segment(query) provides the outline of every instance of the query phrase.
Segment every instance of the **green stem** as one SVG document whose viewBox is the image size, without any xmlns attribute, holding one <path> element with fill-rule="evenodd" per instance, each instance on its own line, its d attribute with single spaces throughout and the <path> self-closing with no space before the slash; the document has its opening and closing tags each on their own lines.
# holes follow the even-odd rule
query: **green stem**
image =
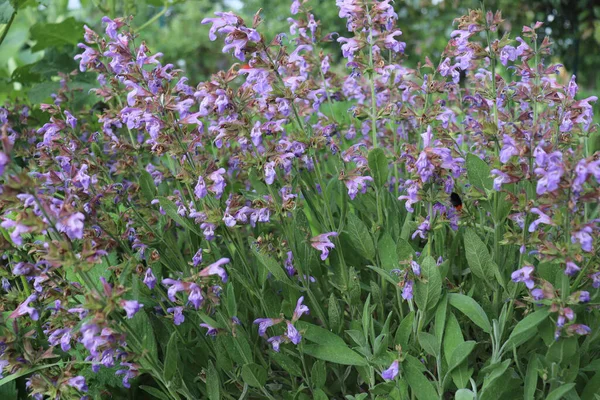
<svg viewBox="0 0 600 400">
<path fill-rule="evenodd" d="M 134 31 L 138 33 L 150 25 L 164 15 L 165 15 L 168 9 L 168 2 L 165 2 L 162 10 L 147 21 Z"/>
<path fill-rule="evenodd" d="M 16 16 L 17 12 L 17 10 L 15 9 L 12 14 L 8 22 L 4 28 L 0 37 L 0 45 L 1 45 L 6 37 L 9 30 Z"/>
</svg>

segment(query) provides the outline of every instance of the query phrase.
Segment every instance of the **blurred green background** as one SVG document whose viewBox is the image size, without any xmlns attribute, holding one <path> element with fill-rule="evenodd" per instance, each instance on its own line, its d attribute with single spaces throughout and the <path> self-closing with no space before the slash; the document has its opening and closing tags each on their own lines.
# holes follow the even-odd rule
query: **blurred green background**
<svg viewBox="0 0 600 400">
<path fill-rule="evenodd" d="M 112 17 L 134 15 L 133 25 L 151 50 L 164 53 L 164 60 L 184 70 L 192 83 L 202 80 L 220 68 L 227 68 L 234 61 L 230 56 L 221 53 L 222 43 L 208 41 L 208 26 L 200 24 L 203 18 L 212 15 L 214 11 L 234 11 L 250 22 L 254 13 L 260 9 L 264 22 L 261 29 L 268 39 L 280 32 L 288 32 L 289 6 L 292 0 L 200 0 L 178 1 L 148 0 L 0 0 L 0 37 L 4 37 L 0 47 L 0 103 L 15 97 L 28 98 L 33 103 L 45 100 L 58 86 L 57 72 L 75 70 L 78 64 L 71 59 L 78 51 L 76 44 L 83 39 L 82 25 L 86 24 L 95 30 L 101 30 L 100 19 L 104 14 Z M 552 61 L 565 64 L 565 77 L 575 72 L 583 95 L 592 95 L 600 85 L 600 0 L 541 0 L 537 1 L 499 0 L 484 2 L 487 10 L 501 9 L 505 18 L 504 31 L 512 30 L 514 36 L 519 35 L 522 26 L 537 21 L 545 22 L 545 31 L 554 41 Z M 407 64 L 412 67 L 427 56 L 436 63 L 454 27 L 452 21 L 472 8 L 480 7 L 480 1 L 438 0 L 396 0 L 395 7 L 399 16 L 398 26 L 403 32 L 403 40 L 407 42 Z M 310 0 L 314 15 L 321 21 L 323 30 L 347 35 L 344 21 L 338 18 L 335 0 Z M 95 83 L 82 75 L 76 78 L 83 94 Z M 331 46 L 332 51 L 339 57 L 337 46 Z"/>
</svg>

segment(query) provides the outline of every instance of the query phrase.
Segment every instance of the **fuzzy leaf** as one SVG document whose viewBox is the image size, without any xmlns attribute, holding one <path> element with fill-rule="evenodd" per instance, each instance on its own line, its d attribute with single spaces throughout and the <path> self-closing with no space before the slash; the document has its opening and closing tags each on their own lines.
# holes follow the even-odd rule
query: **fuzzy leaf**
<svg viewBox="0 0 600 400">
<path fill-rule="evenodd" d="M 267 371 L 260 365 L 254 363 L 245 364 L 242 368 L 242 378 L 244 382 L 253 387 L 258 388 L 263 388 L 266 382 L 267 378 Z"/>
<path fill-rule="evenodd" d="M 487 333 L 491 333 L 492 327 L 486 314 L 482 307 L 473 299 L 465 295 L 454 293 L 448 295 L 450 304 L 464 314 L 474 323 L 481 328 Z"/>
<path fill-rule="evenodd" d="M 389 171 L 387 158 L 384 152 L 381 148 L 375 148 L 370 151 L 368 155 L 368 165 L 371 172 L 371 175 L 374 180 L 375 184 L 378 188 L 382 187 L 387 183 Z"/>
<path fill-rule="evenodd" d="M 416 282 L 414 294 L 415 301 L 420 310 L 424 312 L 433 309 L 439 300 L 441 295 L 442 287 L 442 281 L 441 276 L 435 261 L 430 255 L 422 262 L 421 269 L 422 278 Z"/>
<path fill-rule="evenodd" d="M 336 345 L 306 345 L 304 348 L 304 352 L 309 355 L 318 359 L 338 364 L 345 365 L 364 366 L 368 365 L 364 357 L 360 355 L 353 350 L 346 346 Z"/>
<path fill-rule="evenodd" d="M 375 257 L 375 249 L 373 240 L 364 222 L 355 215 L 351 213 L 352 214 L 348 214 L 348 218 L 346 227 L 346 231 L 354 248 L 366 259 L 371 260 Z"/>
</svg>

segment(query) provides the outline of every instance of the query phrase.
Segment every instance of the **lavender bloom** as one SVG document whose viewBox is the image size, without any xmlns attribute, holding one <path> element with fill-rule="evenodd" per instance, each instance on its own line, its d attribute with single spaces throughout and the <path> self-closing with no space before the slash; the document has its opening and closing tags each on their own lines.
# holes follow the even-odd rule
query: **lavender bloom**
<svg viewBox="0 0 600 400">
<path fill-rule="evenodd" d="M 10 291 L 11 287 L 11 285 L 8 279 L 4 277 L 3 277 L 1 281 L 1 284 L 4 291 L 8 293 Z"/>
<path fill-rule="evenodd" d="M 310 310 L 307 306 L 302 304 L 304 299 L 304 296 L 302 296 L 298 299 L 296 307 L 293 314 L 292 321 L 293 322 L 297 321 L 303 314 L 309 314 Z"/>
<path fill-rule="evenodd" d="M 193 265 L 195 267 L 196 267 L 202 262 L 203 256 L 203 250 L 200 248 L 195 254 L 192 259 Z"/>
<path fill-rule="evenodd" d="M 194 192 L 197 198 L 201 199 L 205 197 L 208 193 L 207 190 L 206 185 L 202 176 L 199 176 L 197 184 L 195 187 Z"/>
<path fill-rule="evenodd" d="M 493 186 L 494 190 L 498 191 L 502 190 L 501 189 L 502 184 L 510 183 L 511 181 L 510 176 L 507 174 L 497 169 L 493 169 L 490 174 L 498 176 L 494 179 L 493 184 Z"/>
<path fill-rule="evenodd" d="M 383 379 L 388 381 L 390 380 L 394 380 L 399 373 L 399 362 L 400 361 L 396 360 L 390 365 L 390 367 L 381 373 L 381 375 Z"/>
<path fill-rule="evenodd" d="M 75 129 L 77 122 L 77 120 L 69 111 L 65 110 L 64 112 L 66 116 L 66 120 L 67 124 L 71 126 L 73 130 L 74 129 Z"/>
<path fill-rule="evenodd" d="M 504 133 L 503 138 L 503 146 L 500 152 L 500 160 L 504 165 L 509 161 L 512 156 L 519 155 L 519 151 L 515 140 L 510 136 Z"/>
<path fill-rule="evenodd" d="M 221 279 L 223 283 L 226 283 L 228 279 L 228 276 L 224 268 L 220 266 L 230 263 L 230 259 L 226 258 L 221 258 L 221 259 L 210 265 L 202 270 L 198 275 L 202 277 L 206 277 L 212 275 L 218 275 Z"/>
<path fill-rule="evenodd" d="M 588 303 L 590 300 L 590 293 L 587 291 L 581 291 L 579 294 L 579 302 L 584 303 Z"/>
<path fill-rule="evenodd" d="M 411 266 L 412 270 L 415 275 L 420 276 L 421 274 L 421 268 L 419 264 L 415 261 L 411 261 Z"/>
<path fill-rule="evenodd" d="M 300 343 L 302 337 L 298 331 L 290 321 L 286 321 L 287 325 L 287 330 L 286 335 L 292 343 L 296 345 Z"/>
<path fill-rule="evenodd" d="M 188 296 L 188 302 L 192 304 L 195 308 L 197 310 L 200 308 L 204 299 L 202 295 L 202 292 L 199 286 L 195 284 L 190 284 L 191 289 Z"/>
<path fill-rule="evenodd" d="M 33 307 L 29 307 L 30 303 L 37 300 L 37 294 L 32 294 L 12 312 L 9 316 L 9 318 L 14 318 L 22 316 L 26 314 L 29 314 L 32 320 L 37 321 L 39 318 L 39 312 Z"/>
<path fill-rule="evenodd" d="M 22 234 L 30 232 L 30 227 L 15 221 L 9 219 L 5 219 L 1 224 L 0 222 L 0 227 L 5 229 L 14 228 L 9 235 L 11 239 L 15 245 L 20 246 L 23 244 Z"/>
<path fill-rule="evenodd" d="M 408 180 L 404 183 L 407 188 L 407 195 L 398 196 L 398 200 L 406 200 L 405 206 L 406 210 L 412 213 L 414 210 L 411 205 L 416 203 L 420 200 L 418 195 L 418 191 L 419 187 L 417 182 L 412 180 Z"/>
<path fill-rule="evenodd" d="M 575 264 L 575 263 L 571 261 L 567 261 L 565 271 L 564 270 L 565 275 L 572 276 L 578 272 L 580 271 L 580 267 Z"/>
<path fill-rule="evenodd" d="M 525 283 L 526 287 L 529 289 L 533 289 L 534 285 L 534 281 L 531 275 L 534 270 L 534 266 L 525 266 L 518 270 L 514 271 L 511 275 L 511 279 L 516 283 L 521 282 Z"/>
<path fill-rule="evenodd" d="M 288 251 L 287 254 L 287 258 L 285 262 L 284 261 L 284 265 L 289 276 L 293 276 L 296 272 L 296 271 L 293 265 L 293 255 L 292 251 Z"/>
<path fill-rule="evenodd" d="M 598 289 L 596 288 L 600 288 L 600 272 L 593 273 L 595 274 L 590 275 L 590 277 L 592 280 L 592 287 Z"/>
<path fill-rule="evenodd" d="M 211 223 L 202 223 L 200 226 L 201 229 L 203 229 L 203 234 L 206 240 L 209 241 L 213 240 L 215 236 L 214 235 L 215 225 Z"/>
<path fill-rule="evenodd" d="M 185 316 L 183 315 L 183 311 L 184 307 L 182 306 L 179 306 L 175 307 L 167 308 L 167 312 L 172 312 L 173 314 L 174 320 L 174 324 L 178 326 L 178 325 L 182 324 L 185 320 Z"/>
<path fill-rule="evenodd" d="M 161 283 L 166 286 L 169 286 L 167 293 L 170 301 L 175 302 L 176 300 L 176 295 L 179 291 L 183 291 L 186 290 L 185 284 L 183 282 L 169 278 L 165 279 L 163 279 Z"/>
<path fill-rule="evenodd" d="M 586 226 L 578 231 L 573 232 L 572 237 L 571 235 L 571 240 L 573 244 L 579 242 L 583 250 L 587 252 L 592 252 L 592 245 L 593 239 L 591 235 L 593 231 L 590 226 Z"/>
<path fill-rule="evenodd" d="M 265 318 L 259 318 L 254 321 L 253 324 L 258 324 L 258 334 L 261 336 L 265 336 L 267 328 L 275 325 L 281 322 L 281 319 Z"/>
<path fill-rule="evenodd" d="M 224 168 L 219 168 L 219 169 L 210 174 L 209 178 L 214 183 L 208 188 L 215 193 L 215 196 L 218 200 L 222 196 L 224 189 L 226 186 L 225 180 L 223 176 L 226 172 Z"/>
<path fill-rule="evenodd" d="M 554 225 L 550 217 L 543 212 L 538 208 L 532 208 L 531 211 L 534 214 L 539 215 L 538 219 L 532 222 L 529 227 L 529 232 L 534 232 L 540 224 Z"/>
<path fill-rule="evenodd" d="M 207 335 L 212 336 L 216 336 L 218 332 L 218 328 L 213 327 L 210 325 L 206 323 L 202 323 L 201 322 L 200 327 L 206 328 L 208 331 L 207 330 Z"/>
<path fill-rule="evenodd" d="M 543 289 L 537 288 L 536 288 L 531 291 L 531 294 L 534 300 L 538 300 L 536 301 L 542 300 L 545 298 Z"/>
<path fill-rule="evenodd" d="M 122 301 L 121 305 L 125 311 L 128 319 L 131 319 L 143 306 L 143 304 L 141 304 L 137 301 L 133 300 L 125 300 L 127 301 Z"/>
<path fill-rule="evenodd" d="M 2 175 L 5 169 L 5 168 L 9 163 L 9 157 L 4 152 L 0 151 L 0 176 Z"/>
<path fill-rule="evenodd" d="M 271 161 L 266 163 L 264 167 L 265 175 L 265 182 L 269 185 L 273 184 L 274 180 L 275 180 L 276 174 L 274 167 L 275 167 L 275 161 Z"/>
<path fill-rule="evenodd" d="M 411 238 L 413 239 L 418 235 L 421 239 L 426 239 L 427 231 L 428 233 L 431 228 L 429 219 L 428 215 L 423 222 L 419 225 L 417 229 L 413 234 Z"/>
<path fill-rule="evenodd" d="M 574 325 L 570 325 L 567 329 L 567 332 L 570 334 L 576 333 L 580 335 L 587 335 L 591 333 L 592 332 L 591 328 L 583 324 L 572 324 Z"/>
<path fill-rule="evenodd" d="M 143 282 L 151 291 L 155 287 L 157 280 L 153 273 L 152 269 L 148 268 L 145 273 L 144 280 L 143 278 Z"/>
<path fill-rule="evenodd" d="M 71 240 L 83 238 L 83 230 L 84 226 L 83 222 L 85 218 L 81 212 L 77 212 L 68 216 L 57 222 L 57 229 L 61 232 L 65 232 Z"/>
<path fill-rule="evenodd" d="M 409 280 L 405 282 L 402 293 L 402 298 L 405 300 L 411 300 L 413 297 L 413 288 L 414 282 L 413 280 Z"/>
<path fill-rule="evenodd" d="M 311 239 L 311 246 L 316 249 L 322 252 L 320 257 L 322 261 L 326 260 L 329 254 L 329 248 L 335 248 L 335 245 L 328 239 L 332 236 L 336 236 L 339 234 L 336 232 L 330 232 L 328 233 L 321 234 Z"/>
<path fill-rule="evenodd" d="M 363 194 L 366 193 L 367 187 L 366 181 L 373 181 L 373 178 L 369 176 L 354 176 L 344 181 L 344 182 L 348 190 L 348 194 L 351 200 L 354 200 L 359 191 Z"/>
<path fill-rule="evenodd" d="M 283 340 L 283 337 L 281 336 L 275 336 L 267 339 L 267 342 L 271 344 L 275 352 L 279 352 L 280 350 L 280 345 Z"/>
<path fill-rule="evenodd" d="M 75 388 L 76 389 L 83 392 L 87 392 L 88 390 L 88 386 L 86 385 L 86 381 L 84 377 L 82 376 L 75 376 L 77 377 L 70 378 L 67 382 L 68 385 Z"/>
</svg>

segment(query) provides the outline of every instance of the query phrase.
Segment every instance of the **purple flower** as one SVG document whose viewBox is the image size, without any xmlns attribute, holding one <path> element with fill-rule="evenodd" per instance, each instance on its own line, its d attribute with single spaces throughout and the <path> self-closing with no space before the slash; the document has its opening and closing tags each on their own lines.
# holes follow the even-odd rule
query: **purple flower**
<svg viewBox="0 0 600 400">
<path fill-rule="evenodd" d="M 565 271 L 564 270 L 565 275 L 571 276 L 575 274 L 579 271 L 580 271 L 580 267 L 575 264 L 575 263 L 571 261 L 567 261 Z"/>
<path fill-rule="evenodd" d="M 326 260 L 329 254 L 329 248 L 335 248 L 335 245 L 328 238 L 332 236 L 336 236 L 339 234 L 336 232 L 330 232 L 328 233 L 321 234 L 315 237 L 311 238 L 311 246 L 316 249 L 322 252 L 321 255 L 321 260 Z"/>
<path fill-rule="evenodd" d="M 586 226 L 578 231 L 573 232 L 571 239 L 572 243 L 580 242 L 582 250 L 588 252 L 592 252 L 592 245 L 593 239 L 591 235 L 593 231 L 590 226 Z"/>
<path fill-rule="evenodd" d="M 407 189 L 407 195 L 398 196 L 398 200 L 406 200 L 405 206 L 406 210 L 412 213 L 414 210 L 411 205 L 416 203 L 420 200 L 418 194 L 419 187 L 417 182 L 412 180 L 408 180 L 405 182 L 405 186 Z"/>
<path fill-rule="evenodd" d="M 421 268 L 419 264 L 415 261 L 411 261 L 411 266 L 412 270 L 415 275 L 420 276 L 421 274 Z"/>
<path fill-rule="evenodd" d="M 363 194 L 366 193 L 367 187 L 367 181 L 373 181 L 373 178 L 369 176 L 354 176 L 345 180 L 344 182 L 348 190 L 348 194 L 351 200 L 354 200 L 359 191 Z"/>
<path fill-rule="evenodd" d="M 185 316 L 183 315 L 183 311 L 184 307 L 182 306 L 179 306 L 175 307 L 167 308 L 167 312 L 172 312 L 173 314 L 174 320 L 174 324 L 178 326 L 178 325 L 182 324 L 185 320 Z"/>
<path fill-rule="evenodd" d="M 529 232 L 534 232 L 540 224 L 554 225 L 554 224 L 549 216 L 543 212 L 538 208 L 532 208 L 531 211 L 534 214 L 538 215 L 538 219 L 532 222 L 529 227 Z"/>
<path fill-rule="evenodd" d="M 286 335 L 292 343 L 296 345 L 300 343 L 302 337 L 298 331 L 290 321 L 286 321 L 287 325 L 287 330 Z"/>
<path fill-rule="evenodd" d="M 536 288 L 531 291 L 531 294 L 535 301 L 536 300 L 542 300 L 545 298 L 543 289 L 538 288 Z"/>
<path fill-rule="evenodd" d="M 156 278 L 153 273 L 151 268 L 148 268 L 145 273 L 145 274 L 143 282 L 150 290 L 154 289 L 155 286 L 157 281 Z"/>
<path fill-rule="evenodd" d="M 265 318 L 260 318 L 255 320 L 254 320 L 253 324 L 258 324 L 258 334 L 263 337 L 266 333 L 267 328 L 275 325 L 281 322 L 281 319 Z"/>
<path fill-rule="evenodd" d="M 591 333 L 592 332 L 591 328 L 583 324 L 572 324 L 574 325 L 570 325 L 567 329 L 568 333 L 571 334 L 576 333 L 580 335 L 587 335 Z"/>
<path fill-rule="evenodd" d="M 283 337 L 281 336 L 275 336 L 267 339 L 267 342 L 271 344 L 275 352 L 279 352 L 280 350 L 280 345 L 283 340 Z"/>
<path fill-rule="evenodd" d="M 64 112 L 66 116 L 66 120 L 67 124 L 71 126 L 74 130 L 75 129 L 77 122 L 77 120 L 69 111 L 65 110 Z"/>
<path fill-rule="evenodd" d="M 303 314 L 309 314 L 310 310 L 309 309 L 306 305 L 302 304 L 305 296 L 301 296 L 298 300 L 293 314 L 292 321 L 293 322 L 297 321 Z"/>
<path fill-rule="evenodd" d="M 84 226 L 83 222 L 85 217 L 81 212 L 77 212 L 70 215 L 58 221 L 56 225 L 58 230 L 61 232 L 65 232 L 71 240 L 76 239 L 83 239 L 83 230 Z"/>
<path fill-rule="evenodd" d="M 196 267 L 202 262 L 203 256 L 203 250 L 200 248 L 195 254 L 192 259 L 193 265 L 195 267 Z"/>
<path fill-rule="evenodd" d="M 75 388 L 76 389 L 83 392 L 87 392 L 88 391 L 88 387 L 86 383 L 85 377 L 81 376 L 75 376 L 77 377 L 70 378 L 67 382 L 68 385 Z"/>
<path fill-rule="evenodd" d="M 143 304 L 140 304 L 138 301 L 134 300 L 124 300 L 126 301 L 122 301 L 121 305 L 125 311 L 128 319 L 131 319 L 143 306 Z"/>
<path fill-rule="evenodd" d="M 33 307 L 29 307 L 29 304 L 37 299 L 36 293 L 32 294 L 12 312 L 9 316 L 9 318 L 14 318 L 22 316 L 26 314 L 29 314 L 32 320 L 37 321 L 39 318 L 39 312 Z"/>
<path fill-rule="evenodd" d="M 579 302 L 584 303 L 588 303 L 590 300 L 590 293 L 587 291 L 581 291 L 579 294 Z"/>
<path fill-rule="evenodd" d="M 417 236 L 418 236 L 423 239 L 427 239 L 427 232 L 431 229 L 430 225 L 429 216 L 427 216 L 423 222 L 418 226 L 416 231 L 413 234 L 411 238 L 413 239 Z"/>
<path fill-rule="evenodd" d="M 14 221 L 9 219 L 5 219 L 1 224 L 0 222 L 0 227 L 5 229 L 14 228 L 9 235 L 11 239 L 15 245 L 20 246 L 23 244 L 22 234 L 30 232 L 31 228 L 19 222 Z"/>
<path fill-rule="evenodd" d="M 389 368 L 382 372 L 381 375 L 384 380 L 394 380 L 399 373 L 399 362 L 400 361 L 396 360 L 389 366 Z"/>
<path fill-rule="evenodd" d="M 413 288 L 414 282 L 413 280 L 409 280 L 405 282 L 402 293 L 402 298 L 405 300 L 411 300 L 413 297 Z"/>
<path fill-rule="evenodd" d="M 293 276 L 296 272 L 296 271 L 293 265 L 293 255 L 292 251 L 288 251 L 287 254 L 287 258 L 285 262 L 284 261 L 284 265 L 289 276 Z"/>
<path fill-rule="evenodd" d="M 218 200 L 222 196 L 224 189 L 226 186 L 225 180 L 223 176 L 226 172 L 224 168 L 219 168 L 219 169 L 210 174 L 209 178 L 214 183 L 208 188 L 215 193 L 215 196 Z"/>
<path fill-rule="evenodd" d="M 228 279 L 228 276 L 224 268 L 220 266 L 230 263 L 230 259 L 226 258 L 222 258 L 205 268 L 199 273 L 199 276 L 206 277 L 212 275 L 218 275 L 221 279 L 223 283 L 226 283 Z"/>
<path fill-rule="evenodd" d="M 508 162 L 512 156 L 519 155 L 519 150 L 515 141 L 510 135 L 504 134 L 503 137 L 503 146 L 500 152 L 500 161 L 504 164 Z"/>
<path fill-rule="evenodd" d="M 402 35 L 402 31 L 396 30 L 388 34 L 387 34 L 384 40 L 384 48 L 391 50 L 396 53 L 404 53 L 405 48 L 407 43 L 396 40 L 395 37 Z"/>
<path fill-rule="evenodd" d="M 274 167 L 275 167 L 275 161 L 271 161 L 266 163 L 264 167 L 265 175 L 265 182 L 269 185 L 273 184 L 274 180 L 275 180 L 276 174 Z"/>
<path fill-rule="evenodd" d="M 592 280 L 592 287 L 598 289 L 596 288 L 600 288 L 600 272 L 593 273 L 595 274 L 590 275 L 590 277 Z"/>
<path fill-rule="evenodd" d="M 191 289 L 188 296 L 188 302 L 192 304 L 195 308 L 197 310 L 200 308 L 202 303 L 204 299 L 202 295 L 202 292 L 199 286 L 195 284 L 190 284 Z"/>
<path fill-rule="evenodd" d="M 534 270 L 534 266 L 525 266 L 518 270 L 514 271 L 511 275 L 511 279 L 516 283 L 521 282 L 525 283 L 526 287 L 529 289 L 533 289 L 534 285 L 534 281 L 531 275 Z"/>
<path fill-rule="evenodd" d="M 186 286 L 183 282 L 169 278 L 165 279 L 163 279 L 161 283 L 166 286 L 169 286 L 167 293 L 170 301 L 175 302 L 176 300 L 176 295 L 178 292 L 186 290 Z"/>
<path fill-rule="evenodd" d="M 218 332 L 218 328 L 213 327 L 210 325 L 206 323 L 202 323 L 201 322 L 200 327 L 206 328 L 208 331 L 207 330 L 207 335 L 212 336 L 216 336 Z"/>
<path fill-rule="evenodd" d="M 207 190 L 206 185 L 202 176 L 199 176 L 197 184 L 195 187 L 194 192 L 197 198 L 201 199 L 205 197 L 208 193 Z"/>
<path fill-rule="evenodd" d="M 9 157 L 4 152 L 0 151 L 0 177 L 3 173 L 5 168 L 9 163 Z"/>
<path fill-rule="evenodd" d="M 502 184 L 506 184 L 511 182 L 510 176 L 502 171 L 497 169 L 493 169 L 492 171 L 491 169 L 491 175 L 496 175 L 496 177 L 493 182 L 493 186 L 494 190 L 498 191 L 502 190 L 501 189 Z"/>
</svg>

